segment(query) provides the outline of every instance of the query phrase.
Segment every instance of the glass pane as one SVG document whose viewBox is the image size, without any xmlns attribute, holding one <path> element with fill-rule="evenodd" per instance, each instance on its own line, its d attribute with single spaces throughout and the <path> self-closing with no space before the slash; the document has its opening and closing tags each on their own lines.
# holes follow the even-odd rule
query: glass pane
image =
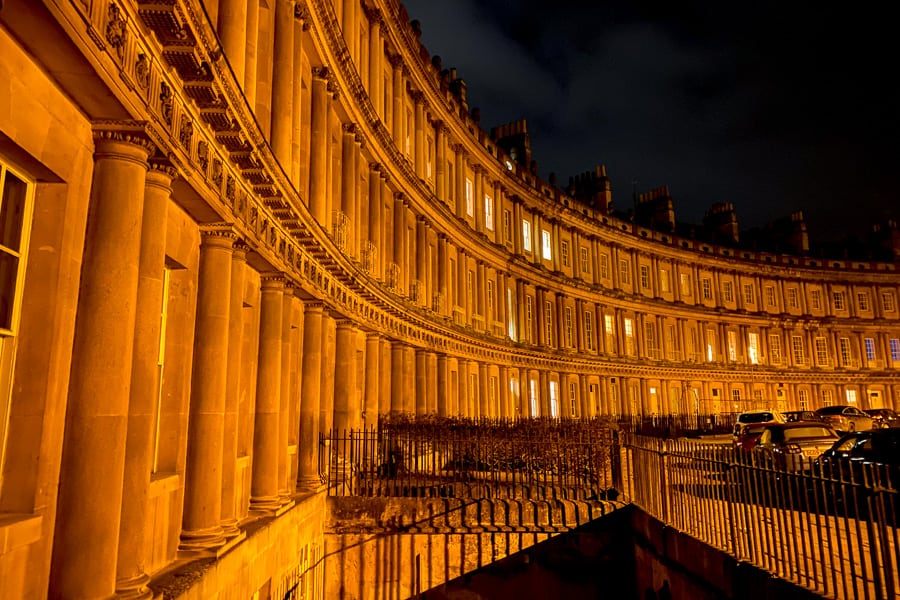
<svg viewBox="0 0 900 600">
<path fill-rule="evenodd" d="M 26 193 L 26 183 L 7 171 L 3 187 L 2 202 L 0 206 L 0 244 L 17 252 L 20 252 L 21 230 L 25 207 Z"/>
<path fill-rule="evenodd" d="M 18 258 L 0 250 L 0 328 L 9 330 L 11 328 L 12 320 L 12 311 L 15 298 L 15 292 L 18 264 Z"/>
</svg>

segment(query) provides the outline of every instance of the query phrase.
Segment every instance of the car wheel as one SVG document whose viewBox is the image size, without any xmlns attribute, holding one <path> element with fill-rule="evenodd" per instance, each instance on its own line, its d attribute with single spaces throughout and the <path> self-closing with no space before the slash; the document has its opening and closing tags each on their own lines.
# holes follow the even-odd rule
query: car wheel
<svg viewBox="0 0 900 600">
<path fill-rule="evenodd" d="M 850 421 L 848 427 L 848 432 L 852 433 L 855 432 L 856 428 L 856 425 L 854 421 Z"/>
</svg>

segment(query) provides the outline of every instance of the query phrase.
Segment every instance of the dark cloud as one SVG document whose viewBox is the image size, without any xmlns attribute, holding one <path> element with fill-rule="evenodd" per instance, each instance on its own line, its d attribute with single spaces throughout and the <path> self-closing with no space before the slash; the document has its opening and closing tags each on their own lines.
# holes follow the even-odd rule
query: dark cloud
<svg viewBox="0 0 900 600">
<path fill-rule="evenodd" d="M 892 81 L 897 62 L 892 21 L 885 13 L 851 11 L 850 6 L 764 0 L 724 2 L 512 0 L 410 0 L 405 3 L 411 18 L 421 21 L 424 45 L 467 81 L 469 104 L 480 108 L 483 128 L 526 117 L 541 175 L 557 172 L 559 181 L 606 163 L 617 207 L 628 208 L 634 179 L 639 191 L 669 184 L 679 220 L 697 222 L 713 202 L 732 201 L 745 228 L 803 209 L 813 235 L 822 239 L 864 230 L 887 217 L 897 219 L 900 200 L 894 188 L 894 171 L 900 157 L 898 147 L 900 98 Z"/>
</svg>

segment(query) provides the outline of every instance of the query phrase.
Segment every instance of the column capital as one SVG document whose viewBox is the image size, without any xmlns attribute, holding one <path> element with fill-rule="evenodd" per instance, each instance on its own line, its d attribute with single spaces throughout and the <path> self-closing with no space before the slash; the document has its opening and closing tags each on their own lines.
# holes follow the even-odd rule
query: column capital
<svg viewBox="0 0 900 600">
<path fill-rule="evenodd" d="M 351 122 L 352 123 L 341 123 L 341 127 L 344 134 L 356 136 L 357 132 L 357 128 L 356 124 Z"/>
<path fill-rule="evenodd" d="M 266 272 L 262 273 L 260 278 L 262 290 L 284 290 L 287 283 L 287 279 L 283 273 L 276 271 Z"/>
<path fill-rule="evenodd" d="M 110 141 L 126 143 L 137 146 L 146 151 L 149 156 L 156 150 L 156 146 L 147 134 L 147 121 L 127 120 L 97 120 L 92 122 L 92 131 L 95 144 Z"/>
<path fill-rule="evenodd" d="M 376 162 L 372 162 L 370 163 L 369 164 L 369 168 L 371 172 L 377 173 L 381 172 L 383 167 L 380 163 Z"/>
<path fill-rule="evenodd" d="M 211 244 L 232 247 L 237 239 L 237 233 L 234 228 L 232 223 L 211 223 L 200 225 L 201 241 L 204 244 Z"/>
<path fill-rule="evenodd" d="M 380 26 L 384 24 L 384 19 L 380 10 L 376 7 L 365 7 L 364 10 L 366 16 L 369 20 L 371 25 L 378 25 Z"/>
<path fill-rule="evenodd" d="M 321 81 L 328 82 L 330 76 L 330 72 L 328 68 L 323 66 L 316 66 L 311 69 L 313 79 Z"/>
<path fill-rule="evenodd" d="M 403 60 L 402 55 L 398 53 L 399 54 L 392 54 L 388 56 L 388 61 L 392 67 L 396 69 L 397 67 L 402 65 Z"/>
<path fill-rule="evenodd" d="M 302 2 L 296 2 L 294 6 L 294 18 L 300 22 L 303 31 L 307 31 L 309 28 L 311 19 L 308 7 Z"/>
</svg>

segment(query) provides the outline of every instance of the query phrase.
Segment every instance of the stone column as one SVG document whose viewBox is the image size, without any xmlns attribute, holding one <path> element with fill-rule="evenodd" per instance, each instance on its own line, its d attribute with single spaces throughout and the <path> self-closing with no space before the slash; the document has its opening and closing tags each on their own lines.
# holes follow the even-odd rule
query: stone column
<svg viewBox="0 0 900 600">
<path fill-rule="evenodd" d="M 384 96 L 382 88 L 383 74 L 382 62 L 384 57 L 383 42 L 381 38 L 381 15 L 378 9 L 367 10 L 369 25 L 369 95 L 376 113 L 384 120 L 384 109 L 383 100 Z"/>
<path fill-rule="evenodd" d="M 239 41 L 245 50 L 245 68 L 243 82 L 244 94 L 248 105 L 253 109 L 256 105 L 256 91 L 258 52 L 259 26 L 259 4 L 255 1 L 247 2 L 248 6 L 246 21 L 246 38 Z"/>
<path fill-rule="evenodd" d="M 407 392 L 403 397 L 403 411 L 407 414 L 415 414 L 417 401 L 413 391 L 416 390 L 416 356 L 415 358 L 416 351 L 414 347 L 406 345 L 404 349 L 403 372 L 403 388 Z"/>
<path fill-rule="evenodd" d="M 457 257 L 457 292 L 456 305 L 462 308 L 463 316 L 463 324 L 469 323 L 468 314 L 468 305 L 467 264 L 467 258 L 464 252 L 458 248 Z"/>
<path fill-rule="evenodd" d="M 445 234 L 439 232 L 437 243 L 437 261 L 438 265 L 437 274 L 437 292 L 442 299 L 442 305 L 439 313 L 445 315 L 450 313 L 450 305 L 451 301 L 448 295 L 448 265 L 449 267 L 447 252 L 447 238 Z"/>
<path fill-rule="evenodd" d="M 426 175 L 425 168 L 425 135 L 424 96 L 422 92 L 417 91 L 412 94 L 412 98 L 414 103 L 414 166 L 417 176 L 424 179 Z"/>
<path fill-rule="evenodd" d="M 264 513 L 272 513 L 282 505 L 279 495 L 279 454 L 283 449 L 279 447 L 279 430 L 281 383 L 282 326 L 283 314 L 284 278 L 280 273 L 263 274 L 261 285 L 261 304 L 256 407 L 254 425 L 251 490 L 250 504 L 251 510 Z"/>
<path fill-rule="evenodd" d="M 392 122 L 392 134 L 397 148 L 403 155 L 405 152 L 405 147 L 403 133 L 404 111 L 403 102 L 405 95 L 403 87 L 403 75 L 402 56 L 398 54 L 391 57 L 389 62 L 392 66 L 393 80 L 393 87 L 392 98 L 393 102 L 392 111 L 393 115 Z"/>
<path fill-rule="evenodd" d="M 304 186 L 308 183 L 308 175 L 304 180 L 305 169 L 309 164 L 303 157 L 306 153 L 305 149 L 301 149 L 301 129 L 307 127 L 307 123 L 302 121 L 304 88 L 302 83 L 303 69 L 303 32 L 309 28 L 308 13 L 305 9 L 301 10 L 298 6 L 295 10 L 294 16 L 293 47 L 293 67 L 291 126 L 291 161 L 290 168 L 286 169 L 289 179 L 302 197 L 309 198 Z"/>
<path fill-rule="evenodd" d="M 357 15 L 360 5 L 357 0 L 345 0 L 343 3 L 342 26 L 342 30 L 344 37 L 351 59 L 358 65 L 358 59 L 359 55 L 357 51 L 358 43 L 358 38 Z"/>
<path fill-rule="evenodd" d="M 403 367 L 405 350 L 403 343 L 394 341 L 391 345 L 391 395 L 390 412 L 393 416 L 404 412 L 403 401 L 404 403 L 404 397 L 409 391 L 404 388 L 404 372 Z"/>
<path fill-rule="evenodd" d="M 436 150 L 435 154 L 436 158 L 435 172 L 436 188 L 436 195 L 439 200 L 446 203 L 447 201 L 447 183 L 446 179 L 447 175 L 446 168 L 447 160 L 446 156 L 447 134 L 449 130 L 448 126 L 442 122 L 438 122 L 436 126 Z"/>
<path fill-rule="evenodd" d="M 594 416 L 594 408 L 591 404 L 590 400 L 589 387 L 587 375 L 581 374 L 579 377 L 579 381 L 578 385 L 579 389 L 580 409 L 580 417 L 583 419 L 587 419 Z"/>
<path fill-rule="evenodd" d="M 236 79 L 239 83 L 244 81 L 245 62 L 246 60 L 245 47 L 247 36 L 247 18 L 248 4 L 247 0 L 220 0 L 217 21 L 217 28 L 220 42 Z"/>
<path fill-rule="evenodd" d="M 334 426 L 340 436 L 347 430 L 358 426 L 358 421 L 361 410 L 357 393 L 356 376 L 356 330 L 352 322 L 345 320 L 338 320 L 336 330 L 335 367 L 334 420 Z"/>
<path fill-rule="evenodd" d="M 300 435 L 298 451 L 298 488 L 306 490 L 313 489 L 321 485 L 318 473 L 319 420 L 322 364 L 321 347 L 323 306 L 318 303 L 306 303 L 304 313 L 300 419 Z"/>
<path fill-rule="evenodd" d="M 426 231 L 427 225 L 424 217 L 419 217 L 416 221 L 416 246 L 415 251 L 416 273 L 416 278 L 419 283 L 419 291 L 418 304 L 427 307 L 429 306 L 428 297 L 427 274 L 427 236 Z"/>
<path fill-rule="evenodd" d="M 149 143 L 130 134 L 97 130 L 95 137 L 94 167 L 89 216 L 76 326 L 72 350 L 72 367 L 62 452 L 57 514 L 49 592 L 51 598 L 111 597 L 115 590 L 129 402 L 142 219 Z"/>
<path fill-rule="evenodd" d="M 294 0 L 275 0 L 274 41 L 274 67 L 272 75 L 272 110 L 270 139 L 273 152 L 286 172 L 290 172 L 292 141 L 294 71 L 293 67 L 294 47 Z"/>
<path fill-rule="evenodd" d="M 323 312 L 322 322 L 323 328 L 320 344 L 322 348 L 321 397 L 319 417 L 319 430 L 327 434 L 331 432 L 334 426 L 334 404 L 336 352 L 336 320 L 329 313 Z"/>
<path fill-rule="evenodd" d="M 457 359 L 457 372 L 458 382 L 457 397 L 454 401 L 457 410 L 454 416 L 471 417 L 473 416 L 469 411 L 468 394 L 468 388 L 469 376 L 468 370 L 469 364 L 467 360 L 463 359 Z"/>
<path fill-rule="evenodd" d="M 430 415 L 437 415 L 438 380 L 437 379 L 437 357 L 436 353 L 428 351 L 426 355 L 426 413 Z"/>
<path fill-rule="evenodd" d="M 294 482 L 290 481 L 291 461 L 288 451 L 290 443 L 290 428 L 295 425 L 290 422 L 292 398 L 291 379 L 292 372 L 291 363 L 293 355 L 292 344 L 293 284 L 286 281 L 282 301 L 281 340 L 281 367 L 280 371 L 281 379 L 280 387 L 278 445 L 278 471 L 279 493 L 283 504 L 291 501 L 294 490 Z"/>
<path fill-rule="evenodd" d="M 408 277 L 407 262 L 408 255 L 406 229 L 406 205 L 404 197 L 402 193 L 395 194 L 393 221 L 393 245 L 394 263 L 398 265 L 399 271 L 397 286 L 400 290 L 406 289 L 404 277 Z"/>
<path fill-rule="evenodd" d="M 236 477 L 236 462 L 238 451 L 239 415 L 239 401 L 241 381 L 243 336 L 243 297 L 245 281 L 246 257 L 247 246 L 239 241 L 234 246 L 232 255 L 231 286 L 229 298 L 228 351 L 227 363 L 223 452 L 221 516 L 221 525 L 227 538 L 240 534 L 237 524 L 238 509 L 235 483 Z"/>
<path fill-rule="evenodd" d="M 380 383 L 379 379 L 381 351 L 380 350 L 381 336 L 376 333 L 368 333 L 366 338 L 365 360 L 366 360 L 364 419 L 364 427 L 370 427 L 377 425 L 379 410 Z"/>
<path fill-rule="evenodd" d="M 505 419 L 515 416 L 514 411 L 510 405 L 509 380 L 509 367 L 500 364 L 499 369 L 498 387 L 499 401 L 499 417 Z"/>
<path fill-rule="evenodd" d="M 374 249 L 374 256 L 370 256 L 370 272 L 376 279 L 380 279 L 382 275 L 381 262 L 381 255 L 385 252 L 382 240 L 382 219 L 383 215 L 381 171 L 381 166 L 377 163 L 370 163 L 369 186 L 368 233 L 369 239 Z"/>
<path fill-rule="evenodd" d="M 224 437 L 224 423 L 228 346 L 229 306 L 231 283 L 232 249 L 235 239 L 231 224 L 201 226 L 201 241 L 196 324 L 194 346 L 182 529 L 179 550 L 198 551 L 215 548 L 224 544 L 225 538 L 220 524 L 222 447 L 221 442 Z"/>
<path fill-rule="evenodd" d="M 448 394 L 449 394 L 449 371 L 448 358 L 446 354 L 439 354 L 437 357 L 437 415 L 441 417 L 452 416 Z"/>
<path fill-rule="evenodd" d="M 312 76 L 311 113 L 311 132 L 309 178 L 309 210 L 314 219 L 324 228 L 328 231 L 327 196 L 329 187 L 328 176 L 329 135 L 328 128 L 328 114 L 330 110 L 330 100 L 327 85 L 327 68 L 314 68 Z"/>
<path fill-rule="evenodd" d="M 427 383 L 426 360 L 426 352 L 421 349 L 415 349 L 415 384 L 414 388 L 415 400 L 415 415 L 420 416 L 427 414 Z"/>
<path fill-rule="evenodd" d="M 150 597 L 150 592 L 146 586 L 150 577 L 143 571 L 147 560 L 144 534 L 150 475 L 153 468 L 155 417 L 159 386 L 158 362 L 160 339 L 160 315 L 164 298 L 166 211 L 172 190 L 171 185 L 175 170 L 162 165 L 152 165 L 146 177 L 140 251 L 133 352 L 123 488 L 123 497 L 129 500 L 122 503 L 116 581 L 116 593 L 137 598 Z"/>
<path fill-rule="evenodd" d="M 356 206 L 357 200 L 356 196 L 357 188 L 356 184 L 357 178 L 355 170 L 357 148 L 355 142 L 356 129 L 354 124 L 342 124 L 341 161 L 341 209 L 349 223 L 349 229 L 343 233 L 344 237 L 343 241 L 345 253 L 351 256 L 356 256 L 355 232 L 360 225 L 356 219 L 357 210 Z"/>
<path fill-rule="evenodd" d="M 495 417 L 496 415 L 493 407 L 490 402 L 489 385 L 489 373 L 487 363 L 479 363 L 479 406 L 478 410 L 479 416 L 486 417 Z"/>
</svg>

